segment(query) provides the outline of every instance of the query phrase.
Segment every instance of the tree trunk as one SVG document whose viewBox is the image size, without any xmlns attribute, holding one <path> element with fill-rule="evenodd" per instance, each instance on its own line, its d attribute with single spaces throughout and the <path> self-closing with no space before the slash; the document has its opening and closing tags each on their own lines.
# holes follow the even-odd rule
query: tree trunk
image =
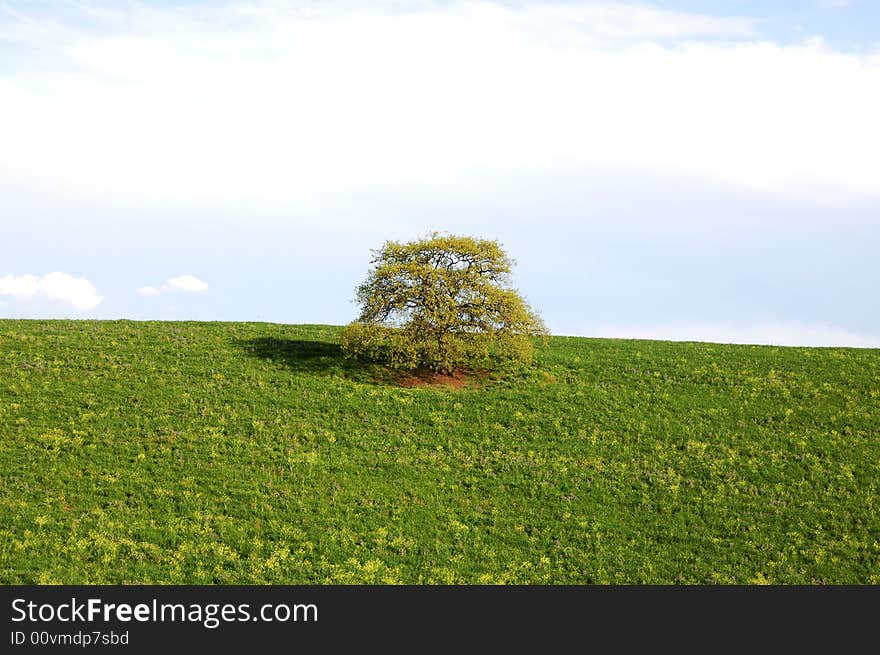
<svg viewBox="0 0 880 655">
<path fill-rule="evenodd" d="M 439 365 L 439 372 L 448 376 L 452 376 L 453 372 L 451 368 L 444 341 L 445 331 L 439 330 L 436 334 L 436 339 L 438 351 Z"/>
</svg>

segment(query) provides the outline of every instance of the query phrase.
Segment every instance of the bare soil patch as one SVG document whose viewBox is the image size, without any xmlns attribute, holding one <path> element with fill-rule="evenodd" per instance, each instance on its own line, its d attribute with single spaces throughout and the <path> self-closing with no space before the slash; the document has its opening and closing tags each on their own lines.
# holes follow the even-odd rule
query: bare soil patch
<svg viewBox="0 0 880 655">
<path fill-rule="evenodd" d="M 487 376 L 483 372 L 463 369 L 457 369 L 451 374 L 444 374 L 429 370 L 420 370 L 396 373 L 393 379 L 399 385 L 406 388 L 437 388 L 460 389 L 478 382 Z"/>
</svg>

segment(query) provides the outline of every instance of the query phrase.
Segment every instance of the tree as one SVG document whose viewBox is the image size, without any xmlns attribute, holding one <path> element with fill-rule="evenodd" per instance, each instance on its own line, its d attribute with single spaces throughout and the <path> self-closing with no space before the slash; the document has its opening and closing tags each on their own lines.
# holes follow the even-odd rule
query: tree
<svg viewBox="0 0 880 655">
<path fill-rule="evenodd" d="M 425 368 L 448 374 L 461 367 L 490 367 L 504 363 L 526 363 L 533 357 L 534 337 L 547 334 L 544 324 L 509 283 L 513 262 L 497 241 L 434 233 L 422 239 L 404 243 L 388 241 L 374 253 L 367 279 L 357 289 L 357 300 L 362 308 L 359 318 L 344 329 L 340 338 L 346 356 L 386 363 L 395 368 L 410 369 Z"/>
</svg>

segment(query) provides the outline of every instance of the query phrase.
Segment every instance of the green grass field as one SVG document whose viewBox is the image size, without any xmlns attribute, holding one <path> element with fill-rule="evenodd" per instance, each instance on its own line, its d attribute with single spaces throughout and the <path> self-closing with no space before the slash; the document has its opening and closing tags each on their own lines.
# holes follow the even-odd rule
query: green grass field
<svg viewBox="0 0 880 655">
<path fill-rule="evenodd" d="M 334 327 L 238 323 L 19 321 L 0 321 L 0 583 L 758 583 L 880 583 L 880 350 L 787 348 L 554 337 L 527 374 L 457 389 L 399 387 L 380 373 L 342 360 Z"/>
</svg>

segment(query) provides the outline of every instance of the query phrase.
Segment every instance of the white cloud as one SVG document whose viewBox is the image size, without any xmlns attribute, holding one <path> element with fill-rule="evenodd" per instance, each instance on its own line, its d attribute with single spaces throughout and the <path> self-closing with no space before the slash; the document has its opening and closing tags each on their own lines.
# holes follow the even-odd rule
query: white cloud
<svg viewBox="0 0 880 655">
<path fill-rule="evenodd" d="M 714 17 L 615 3 L 501 5 L 494 3 L 427 4 L 411 10 L 311 9 L 307 6 L 259 2 L 185 11 L 153 9 L 129 22 L 110 10 L 111 33 L 73 31 L 56 42 L 39 32 L 26 38 L 55 49 L 64 62 L 53 75 L 19 66 L 0 78 L 0 169 L 59 187 L 94 193 L 289 207 L 291 201 L 339 190 L 370 188 L 382 183 L 467 183 L 490 172 L 586 165 L 616 170 L 637 169 L 720 180 L 728 184 L 812 197 L 880 197 L 880 55 L 843 54 L 815 40 L 788 46 L 754 40 L 751 19 Z"/>
<path fill-rule="evenodd" d="M 170 278 L 167 283 L 169 287 L 177 290 L 191 292 L 200 292 L 208 290 L 208 285 L 203 281 L 192 275 L 184 275 L 178 277 Z"/>
<path fill-rule="evenodd" d="M 510 23 L 523 34 L 556 44 L 582 44 L 588 42 L 634 40 L 652 40 L 698 38 L 742 38 L 756 36 L 756 19 L 736 16 L 729 17 L 708 15 L 617 2 L 544 3 L 536 2 L 526 4 L 517 9 L 483 2 L 481 12 L 484 16 Z"/>
<path fill-rule="evenodd" d="M 186 275 L 169 278 L 165 283 L 159 286 L 147 286 L 137 289 L 135 292 L 141 295 L 158 295 L 171 292 L 202 292 L 208 290 L 209 285 L 194 275 Z"/>
<path fill-rule="evenodd" d="M 680 341 L 797 346 L 826 346 L 880 348 L 880 335 L 858 333 L 825 324 L 809 324 L 779 321 L 771 321 L 741 324 L 726 322 L 698 321 L 682 321 L 648 325 L 620 325 L 602 324 L 581 327 L 574 332 L 579 336 Z"/>
<path fill-rule="evenodd" d="M 0 278 L 0 295 L 17 302 L 47 302 L 51 304 L 62 304 L 81 312 L 93 310 L 105 299 L 98 295 L 95 286 L 83 277 L 75 277 L 65 272 L 52 272 L 40 277 L 28 274 L 22 275 L 7 275 Z"/>
</svg>

